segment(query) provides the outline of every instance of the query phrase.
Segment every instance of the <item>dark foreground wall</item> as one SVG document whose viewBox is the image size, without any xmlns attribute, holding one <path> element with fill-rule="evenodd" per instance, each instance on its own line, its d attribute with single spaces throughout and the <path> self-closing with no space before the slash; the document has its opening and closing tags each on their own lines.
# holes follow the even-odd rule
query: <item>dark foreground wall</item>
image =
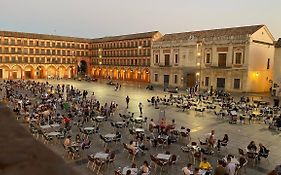
<svg viewBox="0 0 281 175">
<path fill-rule="evenodd" d="M 47 148 L 42 144 L 34 139 L 23 127 L 19 125 L 9 108 L 5 107 L 1 102 L 0 105 L 0 175 L 76 175 L 78 174 L 65 164 L 62 158 L 58 156 Z"/>
</svg>

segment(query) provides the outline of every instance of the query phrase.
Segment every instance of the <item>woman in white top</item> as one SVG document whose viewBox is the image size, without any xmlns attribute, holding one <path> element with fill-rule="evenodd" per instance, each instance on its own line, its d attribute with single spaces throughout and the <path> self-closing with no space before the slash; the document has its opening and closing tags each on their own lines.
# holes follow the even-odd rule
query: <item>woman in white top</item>
<svg viewBox="0 0 281 175">
<path fill-rule="evenodd" d="M 186 166 L 182 168 L 183 174 L 184 175 L 190 175 L 192 171 L 192 164 L 190 163 L 188 163 L 187 166 Z"/>
</svg>

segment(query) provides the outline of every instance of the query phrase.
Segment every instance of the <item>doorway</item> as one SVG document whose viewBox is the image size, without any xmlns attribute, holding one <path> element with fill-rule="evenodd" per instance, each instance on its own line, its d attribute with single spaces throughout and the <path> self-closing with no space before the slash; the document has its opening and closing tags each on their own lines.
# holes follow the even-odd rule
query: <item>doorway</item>
<svg viewBox="0 0 281 175">
<path fill-rule="evenodd" d="M 168 88 L 169 84 L 169 75 L 164 75 L 164 89 Z"/>
<path fill-rule="evenodd" d="M 225 78 L 217 78 L 217 89 L 224 89 L 225 87 Z"/>
<path fill-rule="evenodd" d="M 186 84 L 187 82 L 187 87 L 190 87 L 188 88 L 193 87 L 194 87 L 196 83 L 195 73 L 194 75 L 194 73 L 190 74 L 191 73 L 187 74 L 187 80 Z"/>
</svg>

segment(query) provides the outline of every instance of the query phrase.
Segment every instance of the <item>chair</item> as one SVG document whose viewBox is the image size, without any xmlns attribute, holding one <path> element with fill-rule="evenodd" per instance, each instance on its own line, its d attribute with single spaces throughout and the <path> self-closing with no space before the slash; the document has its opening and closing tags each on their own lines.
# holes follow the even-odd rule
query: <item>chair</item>
<svg viewBox="0 0 281 175">
<path fill-rule="evenodd" d="M 238 152 L 240 156 L 244 156 L 245 155 L 243 149 L 239 148 L 238 147 Z"/>
<path fill-rule="evenodd" d="M 96 159 L 92 158 L 89 154 L 88 157 L 87 155 L 88 159 L 87 167 L 89 167 L 92 162 L 92 168 L 93 168 L 95 160 Z"/>
<path fill-rule="evenodd" d="M 179 157 L 173 154 L 171 157 L 171 160 L 169 162 L 170 165 L 175 164 L 178 160 Z"/>
<path fill-rule="evenodd" d="M 156 159 L 156 162 L 155 162 L 157 165 L 158 166 L 162 169 L 159 170 L 161 170 L 160 175 L 163 169 L 167 164 L 169 162 L 158 160 L 160 159 Z M 156 166 L 155 171 L 157 168 Z"/>
<path fill-rule="evenodd" d="M 99 159 L 95 159 L 94 164 L 93 172 L 94 171 L 95 171 L 96 166 L 97 168 L 97 174 L 99 174 L 101 168 L 105 163 L 106 162 Z"/>
<path fill-rule="evenodd" d="M 107 159 L 107 164 L 108 166 L 111 162 L 115 168 L 114 162 L 115 160 L 115 153 L 111 153 L 108 160 Z"/>
<path fill-rule="evenodd" d="M 257 154 L 252 152 L 247 152 L 246 157 L 247 155 L 248 160 L 251 160 L 253 163 L 253 165 L 254 167 L 257 159 Z"/>
<path fill-rule="evenodd" d="M 151 167 L 153 162 L 156 169 L 157 166 L 156 162 L 157 160 L 157 158 L 153 155 L 150 155 L 151 163 L 150 161 L 150 165 Z"/>
</svg>

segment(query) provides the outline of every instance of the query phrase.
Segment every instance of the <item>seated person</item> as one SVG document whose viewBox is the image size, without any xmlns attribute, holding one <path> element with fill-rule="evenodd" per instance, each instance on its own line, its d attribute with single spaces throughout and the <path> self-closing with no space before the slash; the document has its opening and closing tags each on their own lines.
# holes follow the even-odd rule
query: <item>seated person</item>
<svg viewBox="0 0 281 175">
<path fill-rule="evenodd" d="M 149 165 L 147 161 L 144 161 L 142 166 L 140 168 L 140 172 L 139 170 L 138 175 L 145 175 L 149 173 Z"/>
<path fill-rule="evenodd" d="M 176 120 L 172 119 L 172 123 L 168 125 L 167 125 L 166 129 L 168 130 L 175 129 L 176 126 L 175 121 Z"/>
<path fill-rule="evenodd" d="M 225 134 L 222 140 L 219 139 L 217 144 L 217 148 L 219 152 L 220 150 L 221 145 L 223 145 L 227 144 L 229 140 L 228 135 L 229 134 Z"/>
<path fill-rule="evenodd" d="M 137 154 L 139 150 L 138 151 L 138 147 L 134 144 L 135 143 L 131 140 L 129 144 L 127 144 L 127 148 L 133 151 L 134 154 Z"/>
<path fill-rule="evenodd" d="M 254 141 L 251 141 L 249 145 L 247 147 L 248 152 L 257 152 L 257 146 L 256 146 Z"/>
<path fill-rule="evenodd" d="M 160 122 L 160 127 L 159 125 L 160 129 L 165 129 L 167 125 L 166 126 L 166 121 L 163 117 Z"/>
<path fill-rule="evenodd" d="M 182 168 L 183 174 L 184 175 L 191 175 L 192 169 L 192 164 L 190 163 L 188 163 L 187 166 L 186 166 Z"/>
<path fill-rule="evenodd" d="M 70 135 L 66 137 L 64 141 L 64 147 L 67 148 L 71 146 L 71 136 Z"/>
<path fill-rule="evenodd" d="M 76 143 L 81 143 L 82 140 L 79 134 L 77 134 L 75 139 Z"/>
<path fill-rule="evenodd" d="M 208 170 L 208 171 L 212 169 L 212 167 L 210 163 L 208 162 L 206 157 L 205 156 L 201 162 L 200 161 L 199 168 L 203 170 Z"/>
<path fill-rule="evenodd" d="M 258 159 L 259 161 L 261 157 L 267 157 L 269 153 L 269 151 L 264 145 L 260 143 L 259 146 Z"/>
</svg>

